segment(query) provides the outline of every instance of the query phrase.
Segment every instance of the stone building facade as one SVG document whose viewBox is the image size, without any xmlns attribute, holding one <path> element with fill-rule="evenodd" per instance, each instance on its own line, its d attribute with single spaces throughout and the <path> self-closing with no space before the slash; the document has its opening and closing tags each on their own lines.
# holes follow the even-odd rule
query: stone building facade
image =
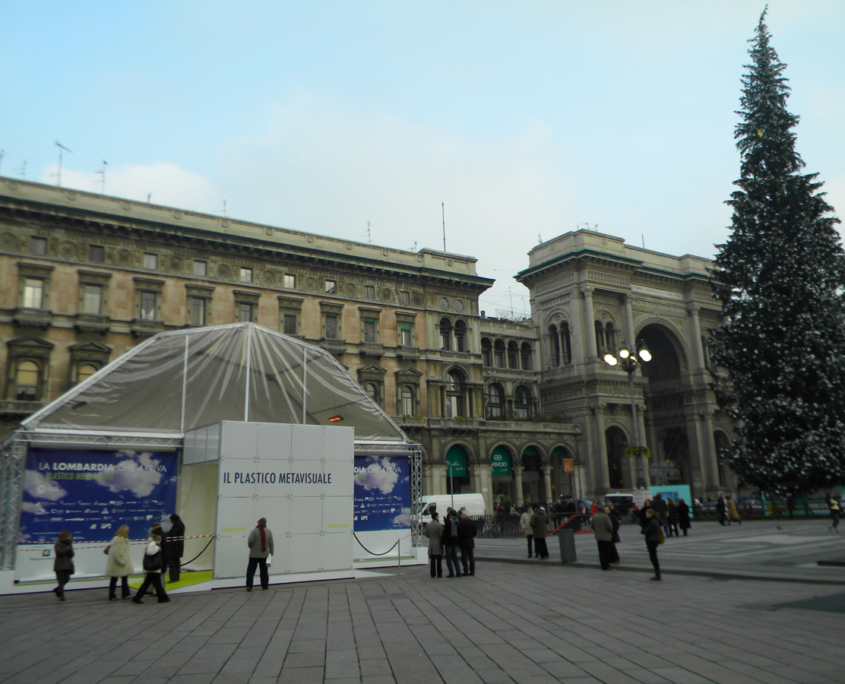
<svg viewBox="0 0 845 684">
<path fill-rule="evenodd" d="M 638 477 L 651 484 L 688 483 L 700 499 L 736 482 L 720 463 L 717 454 L 734 436 L 730 419 L 720 412 L 710 385 L 713 379 L 707 348 L 707 330 L 720 324 L 720 306 L 711 298 L 707 260 L 692 256 L 676 257 L 627 245 L 619 238 L 584 230 L 567 233 L 538 246 L 529 253 L 529 266 L 516 277 L 530 289 L 532 320 L 539 337 L 539 400 L 545 414 L 560 414 L 579 427 L 583 438 L 576 468 L 586 491 L 597 493 L 636 486 Z M 639 340 L 646 344 L 654 358 L 633 371 L 633 390 L 640 444 L 636 444 L 628 373 L 619 366 L 612 367 L 603 360 L 604 352 L 633 347 Z M 651 457 L 629 455 L 628 446 L 647 446 Z"/>
<path fill-rule="evenodd" d="M 481 491 L 491 510 L 494 502 L 548 501 L 560 495 L 584 495 L 586 483 L 573 478 L 566 464 L 587 462 L 582 427 L 562 413 L 546 421 L 538 381 L 542 363 L 537 328 L 528 322 L 516 323 L 486 318 L 479 309 L 479 296 L 493 281 L 477 276 L 474 258 L 430 250 L 409 252 L 29 182 L 0 178 L 0 404 L 0 436 L 9 434 L 21 420 L 154 333 L 186 327 L 250 321 L 318 345 L 334 353 L 372 397 L 423 447 L 424 492 Z"/>
</svg>

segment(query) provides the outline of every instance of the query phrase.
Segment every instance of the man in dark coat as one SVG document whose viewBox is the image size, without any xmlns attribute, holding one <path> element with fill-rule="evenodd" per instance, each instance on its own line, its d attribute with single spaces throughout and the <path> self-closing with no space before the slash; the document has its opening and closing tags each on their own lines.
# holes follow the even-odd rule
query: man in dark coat
<svg viewBox="0 0 845 684">
<path fill-rule="evenodd" d="M 450 507 L 448 507 L 442 535 L 442 540 L 447 566 L 449 578 L 457 577 L 461 577 L 461 568 L 458 560 L 457 551 L 459 544 L 458 532 L 459 528 L 459 522 L 455 511 Z"/>
<path fill-rule="evenodd" d="M 464 575 L 474 576 L 475 572 L 474 545 L 474 539 L 476 535 L 476 527 L 474 521 L 468 517 L 466 509 L 462 508 L 460 513 L 461 519 L 458 525 L 458 539 L 461 550 L 461 561 Z"/>
<path fill-rule="evenodd" d="M 796 507 L 795 500 L 794 496 L 792 492 L 786 492 L 786 505 L 789 517 L 790 520 L 794 519 L 794 514 Z"/>
<path fill-rule="evenodd" d="M 668 519 L 668 509 L 666 501 L 662 498 L 662 493 L 658 493 L 654 498 L 652 505 L 658 517 L 658 521 L 663 530 L 665 535 L 669 536 Z"/>
<path fill-rule="evenodd" d="M 181 561 L 184 554 L 184 547 L 185 525 L 178 514 L 173 514 L 169 517 L 172 524 L 170 531 L 167 534 L 167 554 L 165 558 L 169 571 L 169 582 L 178 582 L 180 577 Z"/>
<path fill-rule="evenodd" d="M 688 531 L 691 527 L 690 510 L 683 498 L 680 498 L 677 510 L 678 521 L 680 528 L 683 532 L 684 536 L 688 536 Z"/>
<path fill-rule="evenodd" d="M 598 546 L 601 569 L 606 571 L 611 569 L 610 565 L 611 549 L 613 538 L 613 525 L 609 515 L 603 509 L 599 509 L 593 514 L 591 523 Z"/>
<path fill-rule="evenodd" d="M 722 494 L 717 502 L 716 509 L 719 522 L 723 526 L 727 524 L 730 525 L 730 520 L 728 519 L 727 510 L 728 512 L 727 503 L 724 494 Z"/>
<path fill-rule="evenodd" d="M 538 507 L 532 515 L 531 520 L 531 526 L 533 531 L 536 557 L 541 560 L 548 559 L 549 556 L 546 542 L 546 538 L 548 533 L 548 516 L 543 507 Z"/>
</svg>

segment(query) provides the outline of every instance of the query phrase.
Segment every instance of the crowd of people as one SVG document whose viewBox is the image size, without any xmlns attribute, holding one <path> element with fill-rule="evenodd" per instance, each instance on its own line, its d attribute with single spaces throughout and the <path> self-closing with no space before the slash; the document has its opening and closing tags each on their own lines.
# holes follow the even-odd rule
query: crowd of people
<svg viewBox="0 0 845 684">
<path fill-rule="evenodd" d="M 447 578 L 459 578 L 463 576 L 474 576 L 476 567 L 474 553 L 477 530 L 475 522 L 469 517 L 464 507 L 457 511 L 449 506 L 446 512 L 445 520 L 441 523 L 437 512 L 432 512 L 432 520 L 425 526 L 424 533 L 428 540 L 428 553 L 430 564 L 430 577 L 435 578 L 443 578 L 442 561 L 445 554 L 448 573 Z M 460 548 L 460 562 L 457 556 Z"/>
</svg>

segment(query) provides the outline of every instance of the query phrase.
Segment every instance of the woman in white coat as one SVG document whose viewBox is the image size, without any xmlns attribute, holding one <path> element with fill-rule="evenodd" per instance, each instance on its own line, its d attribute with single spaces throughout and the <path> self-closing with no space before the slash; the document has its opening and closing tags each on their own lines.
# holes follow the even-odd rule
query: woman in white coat
<svg viewBox="0 0 845 684">
<path fill-rule="evenodd" d="M 109 591 L 109 601 L 117 601 L 116 590 L 118 578 L 122 581 L 122 599 L 130 598 L 130 591 L 128 581 L 129 575 L 133 574 L 134 570 L 130 555 L 130 547 L 128 538 L 129 532 L 129 525 L 123 525 L 117 530 L 109 547 L 105 575 L 110 578 Z"/>
</svg>

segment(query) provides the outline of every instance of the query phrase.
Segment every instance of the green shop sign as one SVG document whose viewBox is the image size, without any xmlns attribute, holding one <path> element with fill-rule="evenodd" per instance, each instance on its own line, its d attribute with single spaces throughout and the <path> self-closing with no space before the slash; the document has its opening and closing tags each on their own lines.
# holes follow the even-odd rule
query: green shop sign
<svg viewBox="0 0 845 684">
<path fill-rule="evenodd" d="M 467 459 L 467 455 L 463 448 L 456 446 L 452 446 L 446 454 L 445 462 L 446 468 L 446 475 L 456 477 L 468 476 Z"/>
<path fill-rule="evenodd" d="M 491 472 L 493 476 L 511 476 L 512 472 L 511 463 L 511 456 L 507 449 L 498 446 L 493 452 L 491 458 Z"/>
</svg>

